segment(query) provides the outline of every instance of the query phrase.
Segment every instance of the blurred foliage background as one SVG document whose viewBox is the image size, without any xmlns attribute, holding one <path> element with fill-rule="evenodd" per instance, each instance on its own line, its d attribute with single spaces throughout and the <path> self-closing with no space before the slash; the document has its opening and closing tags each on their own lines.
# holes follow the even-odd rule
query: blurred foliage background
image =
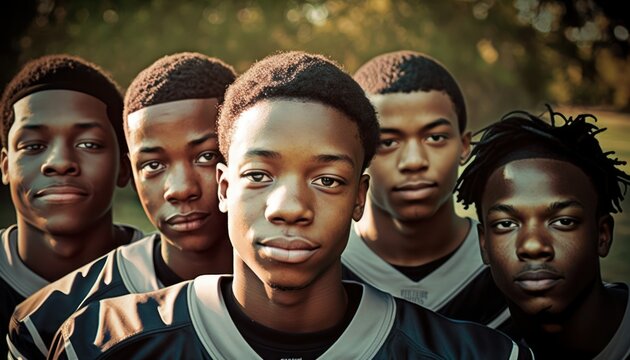
<svg viewBox="0 0 630 360">
<path fill-rule="evenodd" d="M 5 5 L 0 18 L 0 83 L 3 88 L 23 63 L 41 55 L 64 52 L 81 56 L 108 69 L 124 90 L 138 72 L 161 56 L 182 51 L 196 51 L 223 59 L 242 72 L 255 61 L 277 51 L 298 49 L 327 55 L 341 64 L 351 73 L 370 58 L 384 52 L 406 49 L 426 52 L 445 64 L 460 82 L 467 100 L 471 129 L 476 130 L 493 121 L 509 110 L 520 109 L 543 112 L 545 103 L 553 104 L 575 115 L 581 111 L 598 114 L 600 125 L 611 129 L 600 136 L 607 149 L 615 150 L 621 159 L 630 159 L 630 40 L 630 13 L 623 9 L 624 1 L 594 0 L 462 0 L 436 1 L 401 0 L 221 1 L 114 0 L 104 1 L 72 0 L 23 0 Z M 616 214 L 615 245 L 603 264 L 605 280 L 630 282 L 630 220 L 626 214 Z M 133 191 L 126 189 L 118 191 L 115 200 L 115 218 L 119 221 L 134 224 L 148 231 L 152 229 Z M 0 188 L 0 228 L 15 221 L 7 186 Z M 630 200 L 625 200 L 625 208 L 630 212 Z"/>
</svg>

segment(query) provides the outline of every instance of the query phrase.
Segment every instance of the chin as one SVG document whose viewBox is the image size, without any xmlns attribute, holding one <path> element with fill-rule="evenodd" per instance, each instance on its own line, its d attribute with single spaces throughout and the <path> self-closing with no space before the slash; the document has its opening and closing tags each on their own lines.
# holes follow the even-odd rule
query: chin
<svg viewBox="0 0 630 360">
<path fill-rule="evenodd" d="M 86 226 L 87 222 L 82 222 L 75 217 L 64 217 L 62 218 L 56 217 L 51 219 L 47 219 L 46 223 L 41 226 L 36 226 L 49 234 L 60 236 L 72 236 L 87 230 L 90 226 Z"/>
<path fill-rule="evenodd" d="M 267 279 L 265 282 L 269 287 L 275 290 L 286 291 L 293 291 L 305 289 L 311 285 L 313 281 L 299 276 L 291 276 L 287 274 L 283 274 L 279 276 L 275 276 L 272 274 L 268 274 Z"/>
<path fill-rule="evenodd" d="M 408 205 L 410 206 L 400 207 L 396 214 L 396 218 L 400 221 L 404 222 L 417 221 L 427 219 L 432 217 L 436 212 L 436 208 L 426 205 Z"/>
</svg>

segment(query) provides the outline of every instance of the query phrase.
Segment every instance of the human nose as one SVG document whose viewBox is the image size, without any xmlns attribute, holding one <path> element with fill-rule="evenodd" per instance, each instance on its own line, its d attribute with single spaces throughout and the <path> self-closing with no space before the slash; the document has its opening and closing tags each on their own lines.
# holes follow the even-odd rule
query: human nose
<svg viewBox="0 0 630 360">
<path fill-rule="evenodd" d="M 201 195 L 201 188 L 196 174 L 194 170 L 192 170 L 190 166 L 180 165 L 175 165 L 171 167 L 165 186 L 166 186 L 166 190 L 163 197 L 169 202 L 174 203 L 192 201 L 198 199 Z"/>
<path fill-rule="evenodd" d="M 49 153 L 44 163 L 42 164 L 41 171 L 45 176 L 63 175 L 78 176 L 80 173 L 79 163 L 75 159 L 74 149 L 69 145 L 60 140 L 59 141 L 53 142 L 48 145 Z"/>
<path fill-rule="evenodd" d="M 281 225 L 283 224 L 292 225 L 296 224 L 301 225 L 305 225 L 310 224 L 313 220 L 313 210 L 311 206 L 311 202 L 307 194 L 306 186 L 300 185 L 298 181 L 294 180 L 279 184 L 272 192 L 267 201 L 267 206 L 265 212 L 266 218 L 272 223 Z"/>
<path fill-rule="evenodd" d="M 425 168 L 429 165 L 428 159 L 424 150 L 420 142 L 415 139 L 406 142 L 403 147 L 401 153 L 399 160 L 398 167 L 401 172 L 414 171 L 418 171 Z"/>
</svg>

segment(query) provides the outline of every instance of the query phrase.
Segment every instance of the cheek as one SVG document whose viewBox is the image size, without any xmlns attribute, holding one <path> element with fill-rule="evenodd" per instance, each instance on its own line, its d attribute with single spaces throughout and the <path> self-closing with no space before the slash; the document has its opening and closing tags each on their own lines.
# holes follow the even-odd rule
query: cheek
<svg viewBox="0 0 630 360">
<path fill-rule="evenodd" d="M 515 251 L 510 242 L 505 239 L 486 239 L 485 247 L 487 255 L 489 259 L 493 274 L 496 274 L 501 277 L 509 277 L 512 271 L 511 268 L 514 262 L 518 262 Z"/>
</svg>

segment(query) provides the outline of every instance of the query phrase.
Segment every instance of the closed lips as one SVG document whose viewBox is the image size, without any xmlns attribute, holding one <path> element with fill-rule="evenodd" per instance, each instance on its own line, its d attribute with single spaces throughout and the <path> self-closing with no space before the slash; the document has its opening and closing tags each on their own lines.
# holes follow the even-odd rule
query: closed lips
<svg viewBox="0 0 630 360">
<path fill-rule="evenodd" d="M 307 260 L 318 250 L 319 246 L 309 240 L 302 238 L 287 238 L 281 237 L 279 238 L 271 238 L 265 239 L 259 242 L 260 248 L 263 256 L 272 260 L 288 263 L 300 263 Z"/>
</svg>

